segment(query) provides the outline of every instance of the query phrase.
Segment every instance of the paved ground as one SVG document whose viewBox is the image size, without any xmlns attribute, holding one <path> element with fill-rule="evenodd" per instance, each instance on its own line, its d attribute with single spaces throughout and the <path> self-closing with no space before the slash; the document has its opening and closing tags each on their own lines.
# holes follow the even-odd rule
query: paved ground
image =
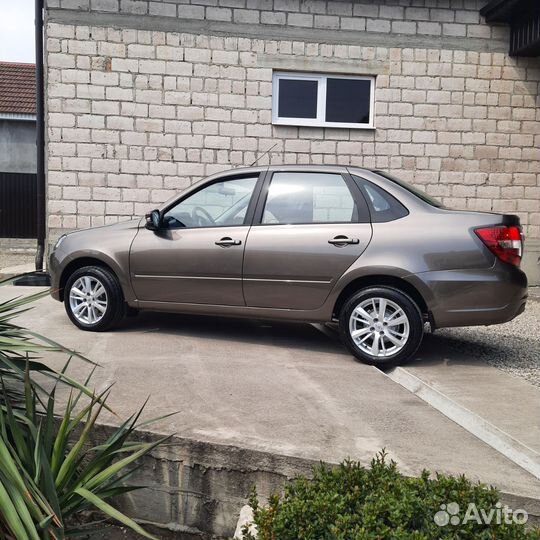
<svg viewBox="0 0 540 540">
<path fill-rule="evenodd" d="M 336 462 L 348 456 L 365 461 L 384 446 L 406 473 L 417 474 L 423 467 L 455 474 L 464 472 L 470 477 L 494 484 L 507 492 L 536 497 L 540 491 L 540 482 L 375 369 L 356 362 L 331 334 L 308 325 L 143 313 L 115 332 L 97 334 L 80 332 L 70 324 L 61 305 L 48 297 L 40 301 L 33 310 L 20 316 L 20 323 L 78 350 L 103 366 L 96 372 L 95 381 L 98 390 L 115 382 L 110 404 L 121 417 L 131 413 L 150 395 L 146 418 L 177 411 L 179 415 L 156 423 L 154 430 L 207 441 L 230 444 L 289 455 Z M 459 353 L 462 362 L 475 359 L 460 342 L 459 334 L 434 336 L 428 340 L 419 361 L 432 364 L 449 361 L 441 352 L 449 348 Z M 18 294 L 26 294 L 35 289 L 1 287 L 0 301 Z M 89 368 L 76 362 L 70 373 L 82 379 Z M 537 410 L 529 410 L 529 422 L 537 422 Z M 49 357 L 47 361 L 57 366 L 63 361 L 57 357 Z M 497 398 L 494 394 L 493 405 L 497 407 Z"/>
<path fill-rule="evenodd" d="M 468 354 L 510 374 L 523 378 L 536 386 L 540 386 L 540 299 L 533 292 L 525 313 L 510 322 L 503 325 L 440 330 L 435 333 L 432 340 L 444 343 L 446 354 Z"/>
<path fill-rule="evenodd" d="M 540 402 L 540 389 L 522 378 L 512 376 L 479 360 L 450 353 L 441 355 L 440 361 L 429 360 L 413 362 L 405 366 L 396 368 L 388 372 L 388 376 L 394 381 L 413 393 L 465 429 L 535 476 L 540 480 L 540 426 L 537 413 Z"/>
</svg>

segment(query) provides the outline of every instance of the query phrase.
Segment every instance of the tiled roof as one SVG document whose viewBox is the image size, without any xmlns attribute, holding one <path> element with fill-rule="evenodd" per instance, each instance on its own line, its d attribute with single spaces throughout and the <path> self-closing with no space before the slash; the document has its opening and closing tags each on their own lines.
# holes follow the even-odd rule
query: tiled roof
<svg viewBox="0 0 540 540">
<path fill-rule="evenodd" d="M 25 114 L 36 114 L 36 95 L 35 64 L 14 63 L 0 62 L 0 113 Z"/>
</svg>

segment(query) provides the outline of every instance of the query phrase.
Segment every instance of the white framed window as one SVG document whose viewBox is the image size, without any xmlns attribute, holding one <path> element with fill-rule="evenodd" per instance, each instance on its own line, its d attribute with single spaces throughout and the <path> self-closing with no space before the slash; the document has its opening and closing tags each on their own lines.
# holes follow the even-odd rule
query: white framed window
<svg viewBox="0 0 540 540">
<path fill-rule="evenodd" d="M 357 129 L 374 129 L 374 100 L 375 78 L 366 76 L 354 76 L 327 74 L 314 74 L 287 72 L 273 72 L 272 104 L 272 123 L 278 125 L 334 127 Z"/>
</svg>

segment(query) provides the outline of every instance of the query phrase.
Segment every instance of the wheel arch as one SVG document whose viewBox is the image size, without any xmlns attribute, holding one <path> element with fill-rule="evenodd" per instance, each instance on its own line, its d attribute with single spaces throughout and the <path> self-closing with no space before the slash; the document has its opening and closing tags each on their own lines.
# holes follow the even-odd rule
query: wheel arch
<svg viewBox="0 0 540 540">
<path fill-rule="evenodd" d="M 59 285 L 59 293 L 60 301 L 64 301 L 64 289 L 68 279 L 75 271 L 86 266 L 95 266 L 107 269 L 119 280 L 122 289 L 124 289 L 122 282 L 121 276 L 118 275 L 118 271 L 110 264 L 99 258 L 91 256 L 77 257 L 71 261 L 64 267 L 60 276 Z"/>
<path fill-rule="evenodd" d="M 416 287 L 404 278 L 385 274 L 372 274 L 355 278 L 344 287 L 340 293 L 334 305 L 332 316 L 334 318 L 339 317 L 340 310 L 348 298 L 357 291 L 364 288 L 372 286 L 387 286 L 395 288 L 403 292 L 412 298 L 418 306 L 423 316 L 431 320 L 431 314 L 427 303 L 424 297 Z"/>
</svg>

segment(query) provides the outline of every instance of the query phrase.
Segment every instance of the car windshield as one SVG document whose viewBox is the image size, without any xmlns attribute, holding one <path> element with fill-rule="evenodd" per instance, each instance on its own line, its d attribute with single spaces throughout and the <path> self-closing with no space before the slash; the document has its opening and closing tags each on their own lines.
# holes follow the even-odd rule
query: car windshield
<svg viewBox="0 0 540 540">
<path fill-rule="evenodd" d="M 384 171 L 377 170 L 373 172 L 397 184 L 408 191 L 416 196 L 425 202 L 437 208 L 446 208 L 440 201 L 421 190 L 410 184 L 409 183 L 395 177 Z"/>
</svg>

